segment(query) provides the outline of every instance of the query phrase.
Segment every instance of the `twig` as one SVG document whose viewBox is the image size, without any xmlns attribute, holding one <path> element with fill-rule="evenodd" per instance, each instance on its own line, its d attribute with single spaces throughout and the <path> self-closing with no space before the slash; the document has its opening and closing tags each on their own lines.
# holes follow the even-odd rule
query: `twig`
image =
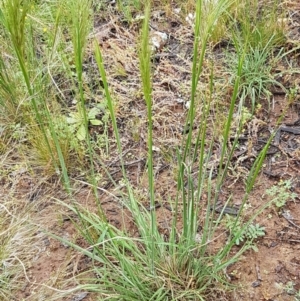
<svg viewBox="0 0 300 301">
<path fill-rule="evenodd" d="M 258 264 L 256 264 L 255 269 L 256 267 L 257 279 L 257 280 L 262 281 L 261 274 L 260 273 L 260 269 Z M 260 263 L 259 261 L 258 263 Z"/>
</svg>

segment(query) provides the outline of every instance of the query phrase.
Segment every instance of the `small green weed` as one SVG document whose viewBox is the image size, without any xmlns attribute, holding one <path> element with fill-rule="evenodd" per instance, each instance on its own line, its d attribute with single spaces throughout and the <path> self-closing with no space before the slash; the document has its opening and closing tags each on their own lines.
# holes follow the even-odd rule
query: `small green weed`
<svg viewBox="0 0 300 301">
<path fill-rule="evenodd" d="M 242 225 L 240 220 L 236 221 L 236 219 L 231 217 L 228 214 L 226 217 L 226 228 L 230 230 L 231 235 L 235 238 L 235 243 L 236 245 L 240 245 L 242 243 L 247 241 L 250 242 L 251 247 L 256 251 L 257 251 L 257 249 L 253 243 L 252 243 L 254 239 L 256 239 L 265 235 L 265 228 L 261 226 L 258 224 L 251 224 L 246 228 Z"/>
<path fill-rule="evenodd" d="M 69 125 L 70 125 L 71 129 L 72 132 L 76 134 L 76 136 L 79 141 L 84 141 L 86 138 L 86 133 L 84 115 L 83 117 L 79 106 L 77 112 L 71 112 L 67 118 L 66 120 Z M 102 120 L 98 119 L 97 115 L 98 115 L 102 112 L 100 108 L 98 107 L 93 107 L 93 108 L 87 111 L 87 117 L 88 121 L 90 124 L 95 126 L 103 124 Z"/>
<path fill-rule="evenodd" d="M 287 201 L 291 200 L 295 200 L 297 196 L 297 194 L 293 192 L 291 192 L 291 180 L 287 180 L 285 181 L 281 181 L 276 185 L 273 186 L 266 191 L 267 195 L 271 196 L 272 198 L 272 203 L 279 209 L 280 209 L 285 205 Z"/>
<path fill-rule="evenodd" d="M 295 297 L 294 301 L 300 301 L 300 290 L 298 290 L 295 295 Z"/>
<path fill-rule="evenodd" d="M 295 285 L 293 281 L 289 281 L 285 284 L 284 289 L 284 290 L 287 294 L 292 295 L 294 295 L 296 291 L 295 290 L 294 285 Z"/>
</svg>

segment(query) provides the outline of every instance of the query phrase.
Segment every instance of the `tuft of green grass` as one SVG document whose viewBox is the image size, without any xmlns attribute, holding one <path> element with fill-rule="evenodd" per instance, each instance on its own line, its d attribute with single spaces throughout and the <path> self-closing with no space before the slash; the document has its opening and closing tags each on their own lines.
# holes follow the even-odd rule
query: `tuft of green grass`
<svg viewBox="0 0 300 301">
<path fill-rule="evenodd" d="M 242 44 L 248 44 L 252 48 L 258 48 L 263 49 L 268 45 L 272 47 L 279 47 L 283 46 L 285 39 L 284 31 L 285 29 L 284 23 L 280 22 L 280 18 L 283 14 L 282 8 L 279 1 L 266 1 L 263 3 L 257 0 L 252 1 L 250 0 L 236 0 L 230 10 L 230 14 L 232 17 L 233 23 L 231 23 L 234 29 L 233 36 L 238 35 Z"/>
<path fill-rule="evenodd" d="M 43 137 L 47 152 L 51 158 L 51 162 L 55 164 L 54 169 L 59 173 L 61 172 L 68 187 L 68 181 L 67 170 L 61 149 L 51 116 L 50 109 L 48 104 L 45 83 L 45 79 L 41 71 L 39 56 L 35 48 L 33 28 L 34 24 L 34 20 L 29 17 L 30 10 L 34 8 L 28 0 L 24 1 L 16 0 L 12 1 L 4 1 L 1 3 L 2 15 L 1 14 L 3 30 L 9 38 L 11 50 L 15 57 L 16 71 L 20 76 L 20 85 L 24 87 L 24 95 L 30 109 L 30 118 L 23 121 L 32 121 L 33 125 L 37 125 Z M 50 131 L 51 138 L 54 142 L 55 146 L 55 153 L 53 153 L 54 149 L 51 146 L 48 137 L 47 131 Z M 10 87 L 14 84 L 16 79 L 12 78 L 9 82 Z M 55 159 L 56 153 L 59 160 L 59 166 Z"/>
<path fill-rule="evenodd" d="M 59 202 L 75 213 L 80 212 L 80 225 L 79 230 L 90 246 L 87 250 L 52 234 L 52 236 L 63 241 L 92 259 L 94 263 L 93 270 L 98 279 L 87 279 L 88 284 L 79 287 L 98 292 L 100 297 L 112 300 L 206 300 L 211 296 L 216 296 L 228 288 L 226 277 L 223 272 L 226 267 L 236 262 L 241 254 L 253 246 L 251 243 L 254 237 L 259 235 L 261 228 L 256 228 L 243 237 L 246 241 L 234 255 L 229 255 L 233 247 L 249 227 L 253 220 L 265 207 L 261 208 L 249 221 L 241 226 L 239 219 L 263 162 L 270 140 L 254 163 L 246 182 L 245 193 L 238 216 L 233 222 L 228 242 L 220 249 L 212 251 L 214 242 L 218 237 L 221 226 L 221 217 L 212 216 L 210 208 L 214 209 L 224 183 L 232 156 L 244 123 L 243 115 L 238 118 L 238 132 L 230 149 L 227 143 L 230 137 L 235 109 L 241 105 L 237 101 L 241 84 L 240 80 L 245 58 L 245 50 L 240 53 L 236 69 L 234 87 L 221 139 L 221 150 L 216 181 L 212 180 L 214 167 L 210 164 L 215 137 L 208 136 L 209 113 L 214 89 L 214 75 L 211 71 L 207 97 L 200 97 L 197 88 L 202 70 L 208 41 L 217 21 L 232 6 L 232 1 L 220 1 L 212 11 L 204 31 L 200 28 L 203 5 L 202 0 L 198 0 L 196 4 L 195 33 L 192 73 L 191 104 L 186 121 L 187 134 L 177 152 L 177 196 L 173 203 L 172 218 L 168 235 L 164 236 L 157 227 L 157 217 L 155 211 L 155 183 L 153 173 L 153 149 L 152 122 L 154 117 L 152 109 L 152 82 L 150 52 L 148 41 L 150 13 L 150 2 L 145 3 L 144 23 L 141 32 L 141 44 L 139 53 L 141 79 L 145 103 L 147 108 L 148 134 L 147 144 L 148 154 L 147 166 L 149 199 L 150 207 L 149 211 L 141 205 L 128 179 L 122 156 L 120 156 L 123 188 L 119 201 L 130 212 L 129 217 L 137 231 L 136 235 L 130 234 L 126 226 L 121 230 L 117 229 L 104 218 L 89 211 L 77 204 L 72 206 Z M 95 55 L 102 81 L 118 150 L 122 155 L 122 146 L 117 124 L 114 100 L 111 95 L 104 67 L 103 57 L 99 46 L 95 41 Z M 191 135 L 196 112 L 196 106 L 200 103 L 204 109 L 200 119 L 200 125 L 196 138 Z M 195 165 L 198 169 L 198 177 L 196 186 L 192 177 L 192 169 Z M 197 218 L 204 212 L 202 219 Z M 177 223 L 182 220 L 182 227 Z M 202 201 L 205 194 L 206 202 Z M 198 228 L 203 228 L 200 234 Z"/>
<path fill-rule="evenodd" d="M 253 113 L 257 103 L 263 98 L 267 99 L 270 108 L 270 99 L 271 95 L 270 88 L 273 86 L 280 86 L 284 91 L 284 87 L 273 77 L 272 68 L 277 65 L 281 58 L 281 49 L 284 45 L 285 39 L 284 31 L 285 27 L 279 20 L 278 16 L 282 13 L 278 5 L 277 1 L 268 2 L 263 4 L 258 1 L 240 0 L 234 3 L 229 13 L 232 18 L 230 25 L 230 38 L 235 48 L 236 54 L 229 55 L 229 65 L 234 78 L 235 75 L 234 68 L 238 60 L 238 53 L 244 52 L 244 61 L 241 74 L 241 81 L 239 95 L 242 99 L 250 101 Z"/>
<path fill-rule="evenodd" d="M 268 105 L 270 110 L 270 105 L 272 93 L 270 91 L 273 86 L 279 86 L 284 88 L 274 77 L 271 70 L 277 65 L 275 64 L 279 62 L 280 54 L 273 58 L 272 55 L 272 50 L 271 43 L 262 48 L 258 47 L 252 48 L 251 45 L 245 54 L 244 61 L 241 71 L 240 75 L 241 79 L 239 90 L 239 95 L 245 102 L 246 100 L 250 101 L 252 112 L 254 112 L 255 106 L 263 99 L 267 99 Z M 238 59 L 234 53 L 229 56 L 229 62 L 232 74 L 234 79 L 234 67 Z M 241 51 L 241 47 L 237 47 L 237 51 Z"/>
</svg>

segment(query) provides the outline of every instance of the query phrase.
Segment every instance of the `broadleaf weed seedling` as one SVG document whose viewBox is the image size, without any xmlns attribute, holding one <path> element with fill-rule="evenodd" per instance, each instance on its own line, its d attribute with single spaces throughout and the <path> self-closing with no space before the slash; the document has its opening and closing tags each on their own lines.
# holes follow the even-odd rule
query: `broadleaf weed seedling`
<svg viewBox="0 0 300 301">
<path fill-rule="evenodd" d="M 300 290 L 298 290 L 295 295 L 295 297 L 294 301 L 300 301 Z"/>
<path fill-rule="evenodd" d="M 296 291 L 294 287 L 295 285 L 293 281 L 289 281 L 285 284 L 284 289 L 284 291 L 289 295 L 295 295 Z"/>
<path fill-rule="evenodd" d="M 285 181 L 281 181 L 277 184 L 266 190 L 266 194 L 270 196 L 272 199 L 272 204 L 273 204 L 278 208 L 276 209 L 281 209 L 286 203 L 286 202 L 290 200 L 294 200 L 297 196 L 297 194 L 291 191 L 292 184 L 290 179 Z"/>
<path fill-rule="evenodd" d="M 250 242 L 250 246 L 255 250 L 257 249 L 253 243 L 253 240 L 264 236 L 265 234 L 265 228 L 257 224 L 252 223 L 245 229 L 244 230 L 240 220 L 239 220 L 236 224 L 234 219 L 228 215 L 226 215 L 226 219 L 225 223 L 226 227 L 230 232 L 233 237 L 234 237 L 236 245 L 240 245 L 242 243 Z"/>
<path fill-rule="evenodd" d="M 69 124 L 71 129 L 73 133 L 75 133 L 79 141 L 84 141 L 86 138 L 86 134 L 84 117 L 81 115 L 81 111 L 80 108 L 77 112 L 73 112 L 69 113 L 69 117 L 66 118 L 67 123 Z M 101 113 L 100 109 L 96 107 L 91 108 L 93 109 L 87 110 L 87 118 L 88 122 L 92 125 L 101 125 L 102 121 L 101 120 L 97 118 L 97 115 Z"/>
</svg>

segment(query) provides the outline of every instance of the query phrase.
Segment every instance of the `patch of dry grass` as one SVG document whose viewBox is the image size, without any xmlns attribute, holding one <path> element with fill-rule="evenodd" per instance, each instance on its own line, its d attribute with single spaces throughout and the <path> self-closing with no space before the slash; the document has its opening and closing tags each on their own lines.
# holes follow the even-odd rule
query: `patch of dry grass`
<svg viewBox="0 0 300 301">
<path fill-rule="evenodd" d="M 0 249 L 0 295 L 2 300 L 13 300 L 16 293 L 26 289 L 30 282 L 28 271 L 31 262 L 36 254 L 36 250 L 35 246 L 38 240 L 38 236 L 36 236 L 37 227 L 33 226 L 29 221 L 30 217 L 29 213 L 26 208 L 21 209 L 20 200 L 3 194 L 0 195 L 1 200 L 0 209 L 0 238 L 1 242 Z"/>
</svg>

